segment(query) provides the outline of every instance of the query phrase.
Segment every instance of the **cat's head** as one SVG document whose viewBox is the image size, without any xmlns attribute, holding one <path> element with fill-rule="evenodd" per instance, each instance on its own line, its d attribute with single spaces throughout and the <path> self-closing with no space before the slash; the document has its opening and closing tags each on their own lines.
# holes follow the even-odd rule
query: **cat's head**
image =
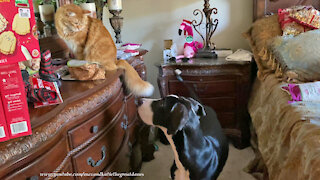
<svg viewBox="0 0 320 180">
<path fill-rule="evenodd" d="M 59 35 L 70 35 L 77 32 L 81 31 L 87 26 L 88 18 L 90 17 L 86 16 L 91 12 L 84 10 L 80 7 L 76 5 L 72 4 L 68 4 L 63 6 L 59 8 L 58 9 L 55 15 L 55 24 Z"/>
</svg>

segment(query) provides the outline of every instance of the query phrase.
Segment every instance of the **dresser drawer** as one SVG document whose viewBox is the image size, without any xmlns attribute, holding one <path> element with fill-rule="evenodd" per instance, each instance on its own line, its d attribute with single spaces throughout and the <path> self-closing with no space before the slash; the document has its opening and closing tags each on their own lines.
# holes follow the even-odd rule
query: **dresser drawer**
<svg viewBox="0 0 320 180">
<path fill-rule="evenodd" d="M 4 179 L 13 180 L 24 180 L 32 178 L 45 179 L 46 177 L 44 176 L 40 177 L 40 173 L 50 173 L 54 171 L 63 161 L 66 156 L 67 156 L 68 150 L 67 142 L 66 138 L 62 138 L 56 145 L 50 149 L 43 155 L 39 157 L 34 161 L 30 163 L 26 166 L 15 172 L 11 175 Z M 72 163 L 69 161 L 71 160 L 67 161 L 66 166 L 64 170 L 69 171 L 68 166 Z M 73 177 L 69 177 L 69 178 L 66 177 L 62 179 L 73 179 Z"/>
<path fill-rule="evenodd" d="M 105 172 L 116 172 L 121 173 L 130 172 L 130 151 L 129 147 L 125 144 L 124 145 L 121 149 L 117 155 L 116 159 L 113 161 L 110 167 L 107 168 Z M 95 179 L 98 180 L 129 180 L 130 178 L 131 177 L 122 176 L 124 177 L 119 177 L 113 176 L 115 177 L 99 177 Z M 133 179 L 132 177 L 131 179 Z"/>
<path fill-rule="evenodd" d="M 206 105 L 211 107 L 216 111 L 234 112 L 236 108 L 236 98 L 230 97 L 214 97 L 210 98 L 200 98 L 201 102 Z"/>
<path fill-rule="evenodd" d="M 217 111 L 217 116 L 222 128 L 238 128 L 236 127 L 237 125 L 236 116 L 234 112 L 229 112 Z"/>
<path fill-rule="evenodd" d="M 132 96 L 127 97 L 126 104 L 127 104 L 126 111 L 128 113 L 126 113 L 128 117 L 128 124 L 131 124 L 137 117 L 137 110 L 135 102 L 135 96 L 131 95 Z"/>
<path fill-rule="evenodd" d="M 90 119 L 73 129 L 68 132 L 69 136 L 70 143 L 72 148 L 75 148 L 82 144 L 95 135 L 101 132 L 102 128 L 103 129 L 110 124 L 111 120 L 115 117 L 120 110 L 122 106 L 124 96 L 121 92 L 118 97 L 112 102 L 114 103 L 109 104 L 107 108 L 96 115 Z"/>
<path fill-rule="evenodd" d="M 96 140 L 87 147 L 72 157 L 73 162 L 74 166 L 76 172 L 86 172 L 90 173 L 101 172 L 106 166 L 112 162 L 115 155 L 119 149 L 122 142 L 124 138 L 125 131 L 123 127 L 123 122 L 125 121 L 124 114 L 124 106 L 122 110 L 119 114 L 113 121 L 113 125 L 109 128 Z M 90 179 L 94 177 L 84 177 L 80 179 Z"/>
<path fill-rule="evenodd" d="M 200 98 L 203 97 L 209 97 L 225 95 L 235 96 L 236 92 L 236 80 L 225 80 L 205 81 L 191 81 L 185 80 L 185 82 L 188 86 L 193 88 L 193 89 Z M 182 96 L 189 96 L 189 92 L 187 88 L 186 88 L 184 84 L 176 80 L 169 80 L 168 85 L 168 92 L 170 92 L 170 94 L 174 94 Z"/>
</svg>

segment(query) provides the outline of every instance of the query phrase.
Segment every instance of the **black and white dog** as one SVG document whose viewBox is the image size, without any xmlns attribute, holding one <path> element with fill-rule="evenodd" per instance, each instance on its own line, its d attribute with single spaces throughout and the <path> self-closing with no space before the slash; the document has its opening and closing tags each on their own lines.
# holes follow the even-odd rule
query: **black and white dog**
<svg viewBox="0 0 320 180">
<path fill-rule="evenodd" d="M 208 107 L 202 105 L 198 102 L 191 98 L 180 97 L 173 95 L 171 95 L 164 98 L 156 100 L 152 99 L 142 99 L 138 111 L 139 115 L 144 122 L 149 125 L 157 126 L 163 131 L 173 150 L 175 159 L 172 167 L 171 168 L 171 179 L 184 180 L 190 179 L 195 180 L 206 180 L 217 179 L 224 166 L 228 156 L 228 142 L 223 132 L 214 110 Z"/>
</svg>

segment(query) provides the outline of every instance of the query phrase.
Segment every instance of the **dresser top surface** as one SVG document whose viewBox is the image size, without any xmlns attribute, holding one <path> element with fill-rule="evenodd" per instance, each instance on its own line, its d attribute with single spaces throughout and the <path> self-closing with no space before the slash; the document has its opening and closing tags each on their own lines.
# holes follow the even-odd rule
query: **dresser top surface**
<svg viewBox="0 0 320 180">
<path fill-rule="evenodd" d="M 188 61 L 189 62 L 173 63 L 163 63 L 157 66 L 165 67 L 170 66 L 211 66 L 228 65 L 244 65 L 249 64 L 252 62 L 250 61 L 228 61 L 224 59 L 226 58 L 209 59 L 211 58 L 193 58 Z"/>
<path fill-rule="evenodd" d="M 122 70 L 111 72 L 107 72 L 106 76 L 109 77 L 105 80 L 85 81 L 62 81 L 62 86 L 60 87 L 60 91 L 64 102 L 62 104 L 47 106 L 39 108 L 34 108 L 33 105 L 29 104 L 29 111 L 32 128 L 35 128 L 39 126 L 54 117 L 62 111 L 66 105 L 80 100 L 93 94 L 102 89 L 106 87 L 113 82 L 117 80 L 120 75 L 122 74 Z"/>
</svg>

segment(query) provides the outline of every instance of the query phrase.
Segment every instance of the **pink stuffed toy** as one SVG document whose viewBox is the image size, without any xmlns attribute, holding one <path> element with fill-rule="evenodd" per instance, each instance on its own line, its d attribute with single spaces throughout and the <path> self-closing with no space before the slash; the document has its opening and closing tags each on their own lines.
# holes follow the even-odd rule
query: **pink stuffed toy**
<svg viewBox="0 0 320 180">
<path fill-rule="evenodd" d="M 189 21 L 184 19 L 180 26 L 179 31 L 179 35 L 183 34 L 182 33 L 183 30 L 186 38 L 186 42 L 184 45 L 184 55 L 177 56 L 176 59 L 187 58 L 192 58 L 197 53 L 198 49 L 199 49 L 203 48 L 203 44 L 197 41 L 194 41 L 193 38 L 193 34 L 192 23 Z"/>
</svg>

